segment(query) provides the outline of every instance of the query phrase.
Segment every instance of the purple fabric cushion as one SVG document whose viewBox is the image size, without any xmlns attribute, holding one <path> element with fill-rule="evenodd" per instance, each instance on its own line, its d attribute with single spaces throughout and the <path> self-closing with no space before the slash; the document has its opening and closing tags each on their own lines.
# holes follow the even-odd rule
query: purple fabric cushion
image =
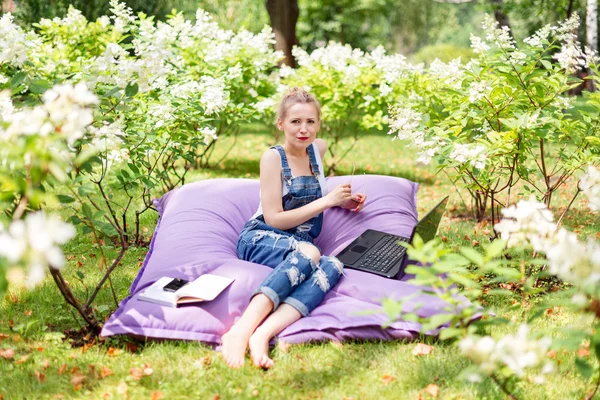
<svg viewBox="0 0 600 400">
<path fill-rule="evenodd" d="M 270 272 L 271 268 L 237 259 L 235 247 L 239 231 L 257 208 L 259 199 L 259 182 L 254 180 L 230 179 L 215 179 L 188 184 L 168 193 L 156 202 L 160 218 L 143 266 L 131 287 L 131 292 L 103 327 L 102 335 L 128 334 L 141 337 L 198 340 L 217 345 L 220 339 L 247 307 L 252 292 Z M 339 283 L 310 315 L 295 322 L 277 336 L 291 343 L 325 340 L 413 338 L 420 330 L 420 325 L 412 322 L 396 321 L 385 329 L 380 327 L 388 321 L 382 312 L 365 315 L 357 314 L 366 310 L 381 310 L 381 300 L 386 297 L 402 298 L 416 294 L 419 288 L 402 281 L 388 279 L 360 271 L 347 270 Z M 352 183 L 356 192 L 366 188 L 368 198 L 364 210 L 357 214 L 338 208 L 325 211 L 323 229 L 316 243 L 325 255 L 335 255 L 366 229 L 371 228 L 408 237 L 417 221 L 416 200 L 417 184 L 404 179 L 385 176 L 370 175 L 354 177 Z M 191 280 L 207 272 L 235 278 L 235 282 L 215 300 L 204 304 L 173 309 L 137 300 L 136 294 L 163 276 L 179 277 Z M 427 297 L 426 306 L 419 309 L 419 314 L 430 315 L 443 311 L 444 303 Z M 328 188 L 350 181 L 349 176 L 327 178 Z M 422 294 L 412 298 L 413 305 L 423 300 Z"/>
</svg>

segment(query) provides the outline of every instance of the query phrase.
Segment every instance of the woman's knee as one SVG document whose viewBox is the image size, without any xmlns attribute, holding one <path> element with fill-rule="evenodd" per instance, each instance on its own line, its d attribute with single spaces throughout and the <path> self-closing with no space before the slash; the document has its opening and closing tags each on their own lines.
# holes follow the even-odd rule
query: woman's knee
<svg viewBox="0 0 600 400">
<path fill-rule="evenodd" d="M 315 265 L 319 265 L 319 263 L 321 256 L 320 252 L 317 247 L 309 243 L 305 242 L 300 242 L 299 241 L 297 250 L 301 252 L 306 256 L 310 258 L 314 263 Z"/>
<path fill-rule="evenodd" d="M 338 276 L 343 274 L 344 264 L 340 260 L 333 256 L 321 256 L 319 262 L 320 268 L 324 269 L 328 275 L 333 275 L 337 274 Z"/>
</svg>

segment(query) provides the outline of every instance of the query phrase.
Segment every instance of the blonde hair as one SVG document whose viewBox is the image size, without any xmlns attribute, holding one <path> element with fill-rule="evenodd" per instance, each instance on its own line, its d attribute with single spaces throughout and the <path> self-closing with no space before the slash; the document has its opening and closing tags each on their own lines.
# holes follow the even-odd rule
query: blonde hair
<svg viewBox="0 0 600 400">
<path fill-rule="evenodd" d="M 320 105 L 318 101 L 315 96 L 309 93 L 302 88 L 297 87 L 293 87 L 285 94 L 280 102 L 277 114 L 277 120 L 283 121 L 289 108 L 296 104 L 313 104 L 317 111 L 317 115 L 320 122 L 321 116 L 321 110 Z"/>
</svg>

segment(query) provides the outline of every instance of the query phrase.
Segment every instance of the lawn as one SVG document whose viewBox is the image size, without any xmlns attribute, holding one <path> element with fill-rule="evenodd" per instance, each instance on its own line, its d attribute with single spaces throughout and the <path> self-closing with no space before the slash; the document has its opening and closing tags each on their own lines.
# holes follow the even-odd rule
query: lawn
<svg viewBox="0 0 600 400">
<path fill-rule="evenodd" d="M 469 363 L 453 344 L 423 337 L 420 341 L 434 347 L 429 355 L 413 355 L 417 342 L 318 343 L 274 348 L 273 353 L 275 365 L 269 372 L 247 365 L 240 370 L 231 370 L 222 362 L 218 353 L 200 343 L 190 342 L 138 342 L 124 337 L 110 338 L 81 346 L 65 337 L 70 331 L 80 329 L 82 323 L 60 295 L 49 276 L 43 284 L 31 291 L 12 288 L 0 302 L 0 351 L 14 350 L 14 359 L 0 358 L 0 399 L 37 398 L 108 398 L 155 399 L 204 398 L 325 399 L 425 399 L 437 397 L 443 399 L 504 399 L 504 395 L 490 380 L 477 385 L 466 382 L 458 376 Z M 362 173 L 400 176 L 420 183 L 418 210 L 421 215 L 446 194 L 450 194 L 449 210 L 440 227 L 439 236 L 452 248 L 466 245 L 477 248 L 490 239 L 491 227 L 487 222 L 477 223 L 468 216 L 466 191 L 454 187 L 443 173 L 436 175 L 434 167 L 415 165 L 414 152 L 384 134 L 372 134 L 364 137 L 346 159 L 339 164 L 339 175 L 351 174 L 353 160 L 356 165 L 355 180 L 359 184 Z M 231 154 L 212 169 L 193 173 L 189 181 L 222 177 L 258 178 L 260 153 L 274 140 L 260 127 L 248 126 L 243 129 Z M 525 381 L 519 385 L 518 397 L 529 399 L 559 399 L 582 398 L 591 385 L 579 375 L 574 365 L 575 352 L 558 351 L 555 357 L 556 370 L 543 386 Z M 69 263 L 63 272 L 76 294 L 84 295 L 101 275 L 97 263 L 97 250 L 85 235 L 66 245 L 65 252 Z M 125 298 L 146 253 L 147 248 L 131 248 L 111 278 L 117 300 Z M 533 322 L 533 329 L 556 328 L 555 336 L 565 335 L 560 327 L 589 325 L 589 320 L 556 306 Z M 597 237 L 600 231 L 597 219 L 586 211 L 583 198 L 578 198 L 563 224 L 583 237 Z M 512 305 L 512 299 L 488 296 L 484 300 L 495 308 L 497 315 L 517 322 L 528 317 Z M 108 284 L 96 300 L 96 313 L 107 318 L 116 307 Z M 556 215 L 568 203 L 575 189 L 575 180 L 552 203 Z M 144 234 L 149 240 L 157 219 L 157 214 L 145 213 L 142 220 Z M 224 154 L 232 141 L 227 138 L 221 138 L 214 159 Z M 552 299 L 561 293 L 552 293 L 535 298 L 530 305 Z M 507 333 L 500 327 L 488 332 L 494 336 Z M 578 355 L 593 362 L 583 346 Z M 432 388 L 431 384 L 438 385 L 439 394 Z"/>
</svg>

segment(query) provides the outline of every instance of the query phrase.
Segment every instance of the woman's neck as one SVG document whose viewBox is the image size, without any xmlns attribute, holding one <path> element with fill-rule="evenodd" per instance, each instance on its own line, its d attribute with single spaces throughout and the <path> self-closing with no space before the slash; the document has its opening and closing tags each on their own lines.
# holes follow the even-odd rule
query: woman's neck
<svg viewBox="0 0 600 400">
<path fill-rule="evenodd" d="M 303 158 L 307 156 L 307 149 L 305 148 L 293 148 L 286 143 L 285 143 L 281 146 L 283 147 L 285 152 L 288 157 L 299 158 Z"/>
</svg>

